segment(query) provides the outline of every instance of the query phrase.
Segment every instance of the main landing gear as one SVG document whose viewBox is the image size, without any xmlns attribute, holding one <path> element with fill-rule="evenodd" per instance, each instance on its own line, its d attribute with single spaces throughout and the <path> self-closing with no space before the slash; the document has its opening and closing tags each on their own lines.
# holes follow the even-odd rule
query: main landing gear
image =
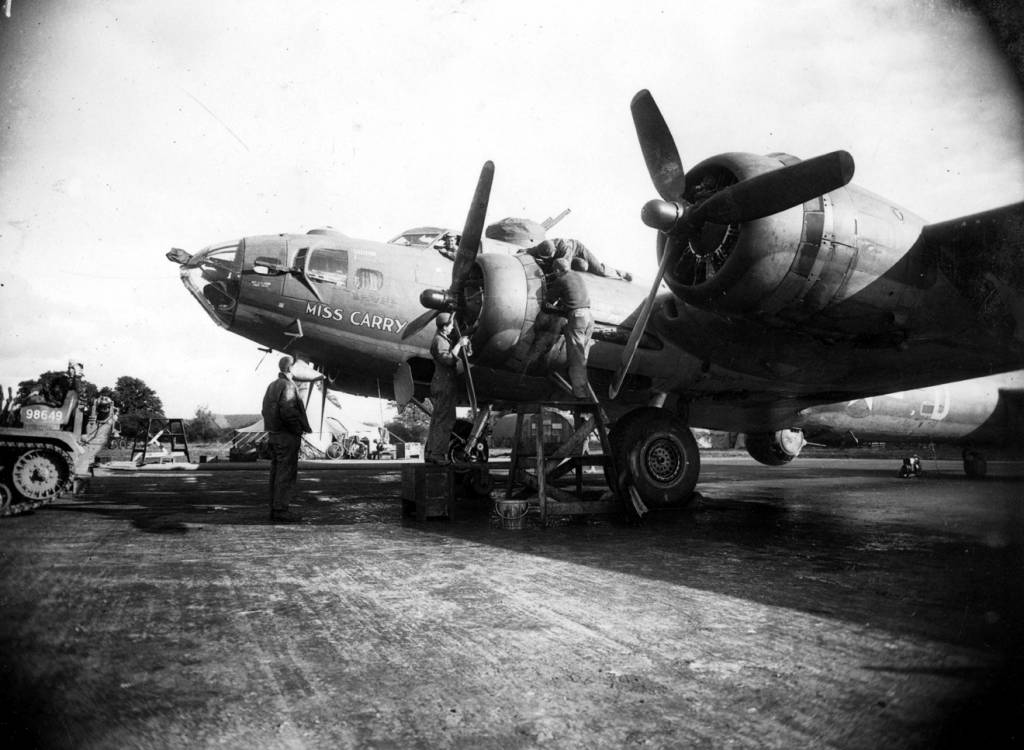
<svg viewBox="0 0 1024 750">
<path fill-rule="evenodd" d="M 609 484 L 616 482 L 621 496 L 627 496 L 632 486 L 643 504 L 650 508 L 685 508 L 694 501 L 694 490 L 700 471 L 699 448 L 688 426 L 680 419 L 667 410 L 655 407 L 644 407 L 627 413 L 612 425 L 609 436 L 614 458 L 614 468 L 609 468 Z"/>
<path fill-rule="evenodd" d="M 495 486 L 488 467 L 489 447 L 487 439 L 482 435 L 473 440 L 472 433 L 474 424 L 471 420 L 458 419 L 453 427 L 448 452 L 448 459 L 455 472 L 455 480 L 462 489 L 478 497 L 488 497 Z"/>
</svg>

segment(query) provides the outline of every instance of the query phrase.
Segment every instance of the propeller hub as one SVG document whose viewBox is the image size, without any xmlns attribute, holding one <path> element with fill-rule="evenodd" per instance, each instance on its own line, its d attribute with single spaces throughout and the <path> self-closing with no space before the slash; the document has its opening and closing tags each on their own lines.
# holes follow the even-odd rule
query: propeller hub
<svg viewBox="0 0 1024 750">
<path fill-rule="evenodd" d="M 655 199 L 647 202 L 641 210 L 641 218 L 644 224 L 650 227 L 666 233 L 671 233 L 678 229 L 681 220 L 685 214 L 685 207 L 680 203 Z"/>
<path fill-rule="evenodd" d="M 457 300 L 454 294 L 448 291 L 432 289 L 427 289 L 422 291 L 419 298 L 422 305 L 429 309 L 450 312 L 456 310 L 457 306 Z"/>
</svg>

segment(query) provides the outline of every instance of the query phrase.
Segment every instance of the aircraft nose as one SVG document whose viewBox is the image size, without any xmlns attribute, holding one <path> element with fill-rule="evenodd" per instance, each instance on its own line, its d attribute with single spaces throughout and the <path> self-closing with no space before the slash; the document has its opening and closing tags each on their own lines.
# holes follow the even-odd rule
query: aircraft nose
<svg viewBox="0 0 1024 750">
<path fill-rule="evenodd" d="M 240 291 L 241 265 L 239 248 L 241 243 L 237 241 L 209 247 L 193 255 L 179 249 L 173 249 L 166 255 L 169 259 L 180 264 L 180 273 L 183 283 L 220 327 L 231 328 Z"/>
</svg>

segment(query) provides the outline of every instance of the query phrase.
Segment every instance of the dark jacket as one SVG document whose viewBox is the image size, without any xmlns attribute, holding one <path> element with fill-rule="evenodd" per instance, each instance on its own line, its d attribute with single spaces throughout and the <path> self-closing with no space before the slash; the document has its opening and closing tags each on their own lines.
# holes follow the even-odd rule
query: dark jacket
<svg viewBox="0 0 1024 750">
<path fill-rule="evenodd" d="M 453 343 L 442 331 L 438 330 L 433 339 L 430 350 L 435 366 L 434 375 L 431 383 L 454 383 L 456 378 L 458 357 L 452 353 Z"/>
<path fill-rule="evenodd" d="M 573 271 L 568 271 L 563 274 L 547 278 L 544 309 L 547 312 L 565 315 L 572 310 L 590 307 L 590 300 L 585 281 L 580 273 Z"/>
<path fill-rule="evenodd" d="M 277 377 L 267 388 L 262 405 L 262 414 L 264 422 L 264 429 L 270 432 L 286 432 L 296 435 L 312 432 L 295 383 L 282 372 Z"/>
</svg>

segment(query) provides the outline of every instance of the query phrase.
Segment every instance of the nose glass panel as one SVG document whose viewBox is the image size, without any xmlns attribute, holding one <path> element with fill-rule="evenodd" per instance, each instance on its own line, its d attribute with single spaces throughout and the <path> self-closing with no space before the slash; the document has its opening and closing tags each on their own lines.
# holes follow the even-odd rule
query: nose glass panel
<svg viewBox="0 0 1024 750">
<path fill-rule="evenodd" d="M 216 323 L 222 327 L 230 328 L 233 320 L 240 290 L 241 264 L 240 242 L 235 241 L 207 248 L 193 256 L 180 270 L 182 281 Z"/>
</svg>

